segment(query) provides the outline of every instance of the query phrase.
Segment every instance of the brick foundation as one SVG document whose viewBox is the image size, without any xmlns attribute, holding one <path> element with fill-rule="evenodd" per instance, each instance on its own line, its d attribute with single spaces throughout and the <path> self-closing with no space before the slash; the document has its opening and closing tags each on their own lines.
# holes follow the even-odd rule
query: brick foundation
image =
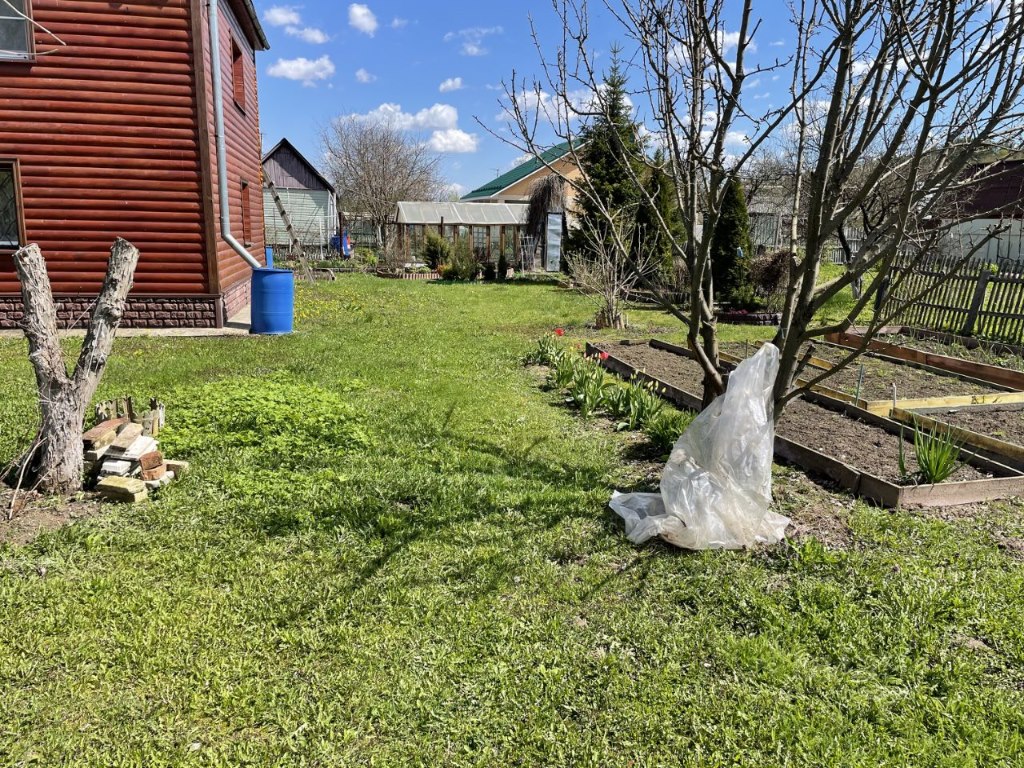
<svg viewBox="0 0 1024 768">
<path fill-rule="evenodd" d="M 251 278 L 239 282 L 225 290 L 223 295 L 224 317 L 225 321 L 235 315 L 240 311 L 251 304 Z"/>
<path fill-rule="evenodd" d="M 143 296 L 129 296 L 120 326 L 126 328 L 210 328 L 218 326 L 221 297 L 208 295 L 187 297 Z M 88 320 L 94 301 L 93 297 L 69 296 L 55 296 L 58 309 L 58 322 L 61 328 L 83 327 Z M 0 296 L 0 329 L 19 328 L 24 311 L 20 295 Z"/>
</svg>

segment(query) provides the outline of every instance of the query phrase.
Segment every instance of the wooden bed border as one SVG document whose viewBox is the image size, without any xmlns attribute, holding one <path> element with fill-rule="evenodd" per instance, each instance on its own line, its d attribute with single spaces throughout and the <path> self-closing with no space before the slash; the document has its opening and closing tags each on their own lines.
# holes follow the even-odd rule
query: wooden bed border
<svg viewBox="0 0 1024 768">
<path fill-rule="evenodd" d="M 963 451 L 964 458 L 972 465 L 1001 476 L 989 479 L 916 486 L 900 486 L 869 474 L 792 440 L 776 435 L 774 447 L 775 456 L 815 474 L 824 475 L 855 495 L 892 508 L 915 506 L 940 507 L 979 502 L 1024 495 L 1024 473 L 999 462 L 967 450 Z M 608 357 L 600 362 L 608 370 L 626 378 L 635 378 L 655 384 L 661 396 L 680 407 L 699 411 L 702 398 L 637 369 L 615 356 L 613 351 L 603 350 L 588 342 L 585 351 L 588 356 L 596 356 L 602 351 L 608 352 Z M 859 407 L 853 403 L 819 392 L 808 392 L 805 398 L 898 435 L 902 427 L 901 423 Z M 652 340 L 644 343 L 694 359 L 689 351 L 677 345 Z M 614 342 L 605 345 L 613 349 Z"/>
</svg>

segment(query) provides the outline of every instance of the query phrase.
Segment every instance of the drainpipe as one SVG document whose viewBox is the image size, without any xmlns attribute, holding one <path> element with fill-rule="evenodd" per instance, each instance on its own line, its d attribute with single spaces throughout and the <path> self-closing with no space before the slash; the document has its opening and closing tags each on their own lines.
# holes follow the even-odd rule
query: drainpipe
<svg viewBox="0 0 1024 768">
<path fill-rule="evenodd" d="M 220 212 L 220 230 L 222 239 L 254 269 L 261 269 L 262 265 L 248 251 L 231 233 L 226 155 L 226 147 L 224 131 L 223 100 L 219 35 L 219 12 L 217 0 L 211 0 L 208 4 L 212 90 L 214 114 Z"/>
</svg>

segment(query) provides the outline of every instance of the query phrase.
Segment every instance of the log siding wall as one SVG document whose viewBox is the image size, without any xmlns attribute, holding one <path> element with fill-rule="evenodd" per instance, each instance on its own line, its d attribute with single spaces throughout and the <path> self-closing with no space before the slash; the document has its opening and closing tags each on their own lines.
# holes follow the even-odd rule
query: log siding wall
<svg viewBox="0 0 1024 768">
<path fill-rule="evenodd" d="M 205 0 L 135 0 L 114 4 L 92 0 L 32 0 L 32 16 L 68 44 L 64 48 L 39 28 L 34 30 L 35 57 L 29 61 L 0 60 L 0 158 L 18 160 L 25 242 L 37 242 L 45 254 L 54 293 L 69 297 L 93 294 L 100 289 L 111 242 L 118 234 L 134 242 L 142 251 L 132 296 L 157 307 L 164 296 L 194 297 L 205 308 L 213 297 L 221 296 L 216 311 L 218 325 L 224 319 L 224 293 L 244 297 L 250 269 L 219 237 L 213 116 Z M 236 0 L 220 0 L 220 18 L 232 231 L 241 240 L 241 180 L 260 189 L 260 142 L 255 61 L 252 43 L 232 9 Z M 262 204 L 259 193 L 250 195 L 251 253 L 263 261 Z M 244 111 L 232 99 L 232 39 L 241 50 L 245 93 Z M 20 293 L 9 249 L 0 250 L 0 296 Z M 201 316 L 164 318 L 208 324 L 210 315 L 204 308 Z M 129 324 L 146 324 L 147 313 L 140 310 Z"/>
<path fill-rule="evenodd" d="M 237 240 L 242 241 L 242 182 L 248 182 L 249 187 L 247 220 L 251 223 L 250 239 L 246 244 L 251 254 L 265 264 L 265 243 L 260 190 L 262 186 L 261 165 L 261 145 L 259 128 L 257 86 L 254 51 L 226 0 L 220 0 L 220 52 L 227 154 L 228 188 L 232 233 Z M 208 109 L 206 131 L 211 161 L 210 177 L 214 214 L 218 218 L 216 228 L 216 259 L 217 291 L 226 295 L 239 295 L 238 284 L 250 282 L 251 269 L 220 236 L 219 215 L 219 198 L 216 163 L 215 132 L 212 103 L 212 81 L 208 70 L 205 74 Z M 232 97 L 233 79 L 232 40 L 240 49 L 245 92 L 245 108 L 240 108 Z M 203 60 L 209 63 L 207 24 L 208 6 L 202 5 L 203 27 Z M 233 314 L 234 307 L 228 307 L 227 316 Z"/>
<path fill-rule="evenodd" d="M 25 238 L 43 248 L 54 292 L 72 294 L 99 291 L 111 243 L 116 235 L 126 237 L 140 248 L 141 256 L 135 279 L 135 293 L 208 293 L 201 201 L 201 172 L 196 125 L 197 116 L 188 0 L 154 0 L 111 4 L 88 1 L 32 0 L 33 18 L 67 43 L 65 48 L 37 27 L 34 32 L 36 59 L 26 62 L 0 60 L 0 156 L 19 159 Z M 9 251 L 0 255 L 0 294 L 19 290 Z"/>
</svg>

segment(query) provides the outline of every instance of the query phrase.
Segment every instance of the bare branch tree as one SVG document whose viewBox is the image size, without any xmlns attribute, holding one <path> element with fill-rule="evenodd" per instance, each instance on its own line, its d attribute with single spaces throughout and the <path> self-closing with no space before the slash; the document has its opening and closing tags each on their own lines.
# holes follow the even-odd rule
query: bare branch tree
<svg viewBox="0 0 1024 768">
<path fill-rule="evenodd" d="M 398 201 L 430 201 L 444 198 L 448 188 L 441 175 L 438 156 L 430 150 L 427 144 L 392 123 L 349 116 L 335 119 L 321 134 L 321 142 L 328 174 L 337 191 L 340 207 L 344 210 L 366 217 L 373 227 L 378 248 L 387 249 Z"/>
<path fill-rule="evenodd" d="M 776 416 L 800 390 L 796 377 L 803 346 L 831 330 L 848 328 L 871 311 L 883 286 L 929 258 L 955 235 L 963 218 L 999 217 L 1000 210 L 967 210 L 961 203 L 1000 171 L 990 152 L 993 147 L 1020 147 L 1024 80 L 1024 9 L 1017 0 L 795 0 L 789 5 L 798 39 L 791 57 L 758 65 L 749 63 L 758 26 L 751 0 L 742 1 L 727 18 L 724 0 L 605 0 L 604 7 L 632 43 L 636 94 L 644 100 L 643 118 L 664 150 L 664 169 L 674 182 L 685 235 L 677 237 L 659 214 L 659 224 L 690 275 L 689 302 L 682 308 L 660 303 L 687 324 L 689 345 L 705 372 L 705 402 L 721 390 L 710 246 L 729 176 L 755 170 L 766 148 L 785 146 L 791 253 L 780 327 L 774 341 L 783 354 L 776 386 Z M 561 46 L 553 60 L 535 33 L 543 75 L 531 84 L 514 75 L 506 90 L 508 119 L 519 148 L 539 155 L 538 128 L 547 125 L 563 140 L 572 140 L 577 122 L 603 109 L 599 77 L 595 77 L 587 0 L 552 0 L 562 27 Z M 748 92 L 751 76 L 768 70 L 788 75 L 789 95 L 782 107 L 757 111 Z M 817 325 L 814 317 L 842 291 L 859 287 L 852 311 L 839 324 Z M 836 280 L 820 283 L 822 259 L 837 240 L 847 248 L 846 271 Z M 623 174 L 643 191 L 633 158 L 621 157 Z M 573 184 L 577 195 L 593 195 L 585 176 Z M 965 262 L 984 244 L 973 241 L 960 251 Z M 881 327 L 883 318 L 877 313 L 866 329 L 868 339 Z M 855 242 L 845 235 L 853 227 L 864 232 Z"/>
<path fill-rule="evenodd" d="M 640 284 L 654 277 L 661 263 L 657 252 L 650 247 L 642 231 L 637 228 L 631 211 L 620 211 L 608 222 L 595 222 L 589 219 L 581 220 L 583 247 L 567 255 L 570 271 L 577 286 L 584 294 L 598 298 L 599 307 L 596 317 L 596 327 L 623 329 L 628 325 L 624 307 L 626 296 Z"/>
</svg>

